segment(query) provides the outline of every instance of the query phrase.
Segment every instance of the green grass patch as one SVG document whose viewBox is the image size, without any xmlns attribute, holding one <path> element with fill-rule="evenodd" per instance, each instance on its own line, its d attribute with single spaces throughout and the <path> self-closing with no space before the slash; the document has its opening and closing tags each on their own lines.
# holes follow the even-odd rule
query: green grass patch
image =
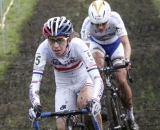
<svg viewBox="0 0 160 130">
<path fill-rule="evenodd" d="M 158 18 L 160 18 L 160 0 L 151 0 L 155 7 L 158 12 Z"/>
<path fill-rule="evenodd" d="M 3 76 L 5 73 L 8 66 L 11 62 L 13 58 L 14 58 L 18 55 L 19 51 L 18 47 L 21 42 L 21 35 L 23 35 L 20 31 L 21 27 L 25 21 L 26 21 L 32 16 L 33 10 L 35 5 L 38 0 L 18 0 L 14 1 L 7 14 L 6 13 L 5 25 L 4 29 L 0 28 L 0 49 L 0 81 L 3 80 Z M 10 4 L 11 0 L 3 0 L 4 4 L 3 9 L 3 14 L 5 13 Z M 4 15 L 2 15 L 0 19 L 2 25 L 2 20 Z"/>
</svg>

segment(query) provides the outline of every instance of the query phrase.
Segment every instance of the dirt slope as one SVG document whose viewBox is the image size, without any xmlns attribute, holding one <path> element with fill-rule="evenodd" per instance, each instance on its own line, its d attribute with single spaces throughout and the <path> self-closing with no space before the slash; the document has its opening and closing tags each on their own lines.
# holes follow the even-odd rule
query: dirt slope
<svg viewBox="0 0 160 130">
<path fill-rule="evenodd" d="M 28 110 L 31 106 L 29 99 L 28 92 L 29 86 L 31 79 L 32 71 L 32 67 L 34 59 L 34 55 L 36 50 L 38 46 L 44 39 L 42 35 L 42 28 L 45 21 L 49 18 L 55 16 L 60 16 L 64 15 L 68 17 L 73 22 L 75 30 L 79 32 L 83 20 L 87 14 L 87 9 L 92 0 L 61 0 L 55 1 L 45 0 L 40 0 L 35 7 L 34 12 L 32 18 L 24 23 L 21 31 L 23 44 L 21 43 L 19 56 L 15 58 L 14 62 L 9 67 L 5 77 L 4 81 L 0 83 L 0 129 L 5 130 L 27 130 L 31 129 L 31 124 L 28 118 Z M 129 1 L 125 0 L 121 1 L 117 0 L 107 0 L 111 5 L 112 9 L 119 12 L 124 20 L 127 29 L 130 37 L 133 50 L 132 51 L 132 60 L 135 66 L 134 70 L 132 72 L 134 82 L 131 86 L 133 91 L 135 116 L 142 130 L 156 130 L 160 129 L 160 125 L 159 120 L 160 120 L 159 105 L 160 101 L 159 90 L 160 89 L 159 84 L 160 79 L 159 68 L 160 61 L 158 56 L 160 51 L 159 44 L 160 46 L 160 40 L 158 36 L 160 33 L 160 20 L 158 19 L 158 15 L 153 6 L 149 0 L 139 0 L 137 4 L 135 1 Z M 41 100 L 43 107 L 43 111 L 54 111 L 54 95 L 55 89 L 54 80 L 54 76 L 50 67 L 51 66 L 46 66 L 46 70 L 44 76 L 41 87 Z M 50 128 L 55 129 L 51 120 L 46 124 L 47 121 L 45 119 L 41 121 L 42 130 L 46 130 Z"/>
</svg>

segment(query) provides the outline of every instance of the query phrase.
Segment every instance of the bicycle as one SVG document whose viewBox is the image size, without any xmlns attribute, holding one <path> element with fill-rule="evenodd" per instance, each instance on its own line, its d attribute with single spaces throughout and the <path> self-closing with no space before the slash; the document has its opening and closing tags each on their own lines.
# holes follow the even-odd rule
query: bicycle
<svg viewBox="0 0 160 130">
<path fill-rule="evenodd" d="M 41 118 L 45 118 L 49 117 L 58 116 L 62 117 L 66 116 L 66 130 L 73 130 L 73 128 L 77 128 L 78 126 L 79 130 L 87 130 L 87 128 L 86 128 L 84 123 L 82 119 L 82 115 L 85 114 L 89 114 L 88 110 L 87 109 L 83 109 L 81 110 L 67 110 L 59 112 L 45 112 L 41 113 Z M 100 128 L 98 122 L 96 118 L 92 117 L 92 121 L 94 125 L 95 130 L 100 130 Z M 39 123 L 38 119 L 37 121 L 36 119 L 33 123 L 33 126 L 35 130 L 40 130 Z M 81 115 L 81 121 L 79 122 L 74 122 L 73 120 L 73 116 L 77 116 L 75 115 Z"/>
<path fill-rule="evenodd" d="M 133 82 L 129 72 L 128 65 L 128 64 L 132 62 L 126 61 L 125 60 L 125 65 L 122 65 L 113 67 L 112 64 L 111 60 L 110 60 L 109 56 L 106 56 L 105 58 L 106 66 L 98 71 L 101 71 L 99 72 L 104 74 L 105 78 L 106 89 L 104 89 L 104 99 L 101 100 L 105 100 L 107 112 L 107 120 L 109 124 L 108 129 L 109 130 L 129 130 L 128 121 L 127 123 L 126 116 L 126 112 L 123 106 L 120 96 L 119 90 L 115 83 L 114 78 L 114 77 L 113 73 L 117 71 L 121 68 L 126 68 L 127 72 L 127 76 L 129 80 L 131 83 Z"/>
</svg>

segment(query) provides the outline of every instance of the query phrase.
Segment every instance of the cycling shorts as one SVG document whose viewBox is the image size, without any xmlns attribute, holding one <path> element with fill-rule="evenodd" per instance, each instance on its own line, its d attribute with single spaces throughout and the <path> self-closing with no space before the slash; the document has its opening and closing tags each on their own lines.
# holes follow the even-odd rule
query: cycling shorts
<svg viewBox="0 0 160 130">
<path fill-rule="evenodd" d="M 92 53 L 97 52 L 101 53 L 103 57 L 104 56 L 107 55 L 105 54 L 109 55 L 109 56 L 111 59 L 113 63 L 113 65 L 120 63 L 123 63 L 124 57 L 125 59 L 124 53 L 124 49 L 122 44 L 118 38 L 114 43 L 110 44 L 104 45 L 99 44 L 92 40 L 90 42 L 90 50 Z"/>
<path fill-rule="evenodd" d="M 55 110 L 56 112 L 60 111 L 69 110 L 74 110 L 78 109 L 77 104 L 77 94 L 83 87 L 88 85 L 88 84 L 92 87 L 93 87 L 93 83 L 89 75 L 85 76 L 82 76 L 78 77 L 75 79 L 73 80 L 77 80 L 76 83 L 68 84 L 58 83 L 57 90 L 56 88 L 55 103 Z"/>
</svg>

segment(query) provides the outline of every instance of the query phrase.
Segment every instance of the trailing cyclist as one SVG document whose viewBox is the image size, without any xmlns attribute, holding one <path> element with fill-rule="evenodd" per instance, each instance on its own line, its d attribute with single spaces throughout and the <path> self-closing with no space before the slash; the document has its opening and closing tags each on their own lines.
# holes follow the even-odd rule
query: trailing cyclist
<svg viewBox="0 0 160 130">
<path fill-rule="evenodd" d="M 93 57 L 88 48 L 86 44 L 79 38 L 75 37 L 78 34 L 73 31 L 73 25 L 67 18 L 63 16 L 61 17 L 54 17 L 49 19 L 44 25 L 43 30 L 43 35 L 47 38 L 39 46 L 36 52 L 33 70 L 32 80 L 29 91 L 30 100 L 33 106 L 33 107 L 29 109 L 29 117 L 31 121 L 40 118 L 41 113 L 42 111 L 42 107 L 40 101 L 40 94 L 39 96 L 40 86 L 46 62 L 50 64 L 54 69 L 55 80 L 56 84 L 55 105 L 55 111 L 74 110 L 79 108 L 81 109 L 86 107 L 88 101 L 92 101 L 93 105 L 91 109 L 91 114 L 98 119 L 99 124 L 102 130 L 102 122 L 100 113 L 101 107 L 100 102 L 99 102 L 103 92 L 104 87 L 103 82 L 100 75 Z M 65 125 L 64 118 L 57 117 L 56 120 L 58 130 L 65 130 Z M 91 116 L 86 115 L 84 120 L 91 120 Z M 78 91 L 80 93 L 76 99 Z M 78 103 L 78 108 L 77 106 Z"/>
<path fill-rule="evenodd" d="M 110 5 L 105 1 L 101 0 L 96 0 L 90 4 L 88 11 L 88 15 L 89 15 L 84 21 L 81 30 L 81 36 L 82 40 L 84 40 L 86 44 L 88 44 L 95 60 L 98 67 L 99 68 L 103 68 L 104 66 L 104 55 L 107 54 L 111 59 L 114 66 L 122 65 L 123 64 L 123 60 L 126 59 L 130 60 L 131 52 L 131 48 L 126 29 L 122 19 L 120 15 L 116 12 L 111 11 Z M 127 73 L 125 69 L 119 69 L 121 70 L 115 73 L 117 82 L 118 82 L 119 87 L 122 100 L 125 108 L 127 112 L 127 118 L 130 125 L 131 129 L 136 130 L 140 129 L 135 121 L 133 113 L 132 92 L 127 82 L 126 75 Z M 130 64 L 128 67 L 131 68 Z"/>
</svg>

